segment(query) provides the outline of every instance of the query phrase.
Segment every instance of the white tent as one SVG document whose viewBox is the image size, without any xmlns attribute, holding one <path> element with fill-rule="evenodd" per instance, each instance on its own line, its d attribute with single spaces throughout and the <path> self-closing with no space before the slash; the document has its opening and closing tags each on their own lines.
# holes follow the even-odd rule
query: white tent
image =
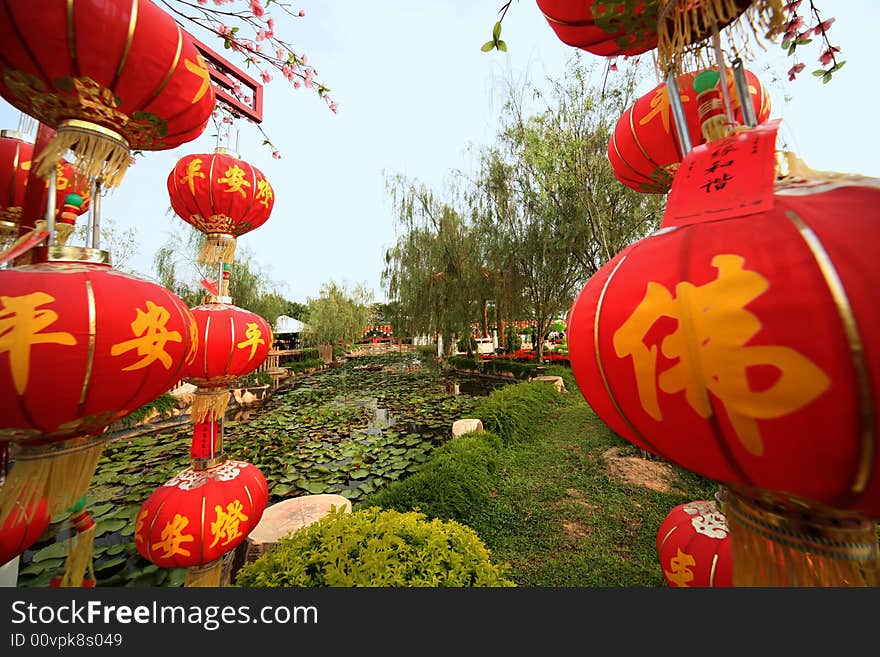
<svg viewBox="0 0 880 657">
<path fill-rule="evenodd" d="M 275 334 L 300 333 L 304 330 L 305 325 L 298 320 L 292 317 L 284 315 L 280 315 L 277 319 L 273 330 Z"/>
</svg>

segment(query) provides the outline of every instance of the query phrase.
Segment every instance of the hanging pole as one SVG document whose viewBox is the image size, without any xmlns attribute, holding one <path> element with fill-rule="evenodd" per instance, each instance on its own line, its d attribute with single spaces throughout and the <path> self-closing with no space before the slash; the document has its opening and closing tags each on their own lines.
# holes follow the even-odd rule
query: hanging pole
<svg viewBox="0 0 880 657">
<path fill-rule="evenodd" d="M 53 168 L 49 174 L 48 183 L 48 196 L 46 208 L 46 229 L 49 234 L 47 238 L 47 245 L 52 246 L 56 245 L 55 230 L 56 198 L 57 182 L 57 168 Z"/>
<path fill-rule="evenodd" d="M 692 145 L 686 121 L 679 91 L 674 71 L 670 70 L 667 75 L 666 81 L 667 91 L 669 96 L 670 106 L 675 124 L 680 149 L 683 157 L 692 149 Z"/>
<path fill-rule="evenodd" d="M 754 106 L 751 95 L 748 88 L 748 81 L 746 77 L 744 65 L 740 57 L 736 57 L 731 63 L 735 87 L 738 97 L 745 125 L 748 127 L 755 127 L 758 123 Z"/>
<path fill-rule="evenodd" d="M 93 194 L 91 198 L 91 207 L 92 211 L 90 224 L 91 232 L 89 243 L 90 247 L 94 249 L 100 249 L 100 217 L 101 191 L 101 185 L 100 180 L 95 179 L 93 189 Z"/>
<path fill-rule="evenodd" d="M 728 122 L 731 126 L 735 125 L 735 120 L 729 90 L 727 72 L 724 61 L 719 32 L 717 25 L 713 25 L 712 42 L 720 79 L 719 82 L 721 89 Z"/>
</svg>

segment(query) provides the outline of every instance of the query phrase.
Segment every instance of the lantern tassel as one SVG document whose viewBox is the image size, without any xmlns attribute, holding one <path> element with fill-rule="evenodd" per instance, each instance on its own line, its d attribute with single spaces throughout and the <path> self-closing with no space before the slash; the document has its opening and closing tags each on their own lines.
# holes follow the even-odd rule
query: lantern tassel
<svg viewBox="0 0 880 657">
<path fill-rule="evenodd" d="M 95 578 L 93 566 L 93 550 L 96 531 L 96 524 L 93 517 L 84 509 L 86 501 L 84 497 L 74 506 L 72 520 L 75 534 L 69 539 L 67 559 L 64 572 L 59 585 L 65 587 L 94 586 Z"/>
<path fill-rule="evenodd" d="M 672 70 L 677 74 L 681 74 L 683 67 L 682 56 L 689 52 L 699 59 L 697 52 L 705 46 L 706 35 L 713 25 L 725 26 L 735 21 L 742 11 L 734 0 L 703 0 L 686 4 L 680 0 L 667 0 L 660 13 L 657 53 L 658 66 L 664 71 Z M 755 34 L 761 33 L 766 38 L 771 39 L 783 31 L 785 16 L 783 9 L 783 0 L 754 0 L 736 22 L 740 32 L 743 51 L 748 39 L 748 33 L 741 25 L 746 22 L 751 32 Z"/>
<path fill-rule="evenodd" d="M 230 234 L 207 234 L 205 244 L 198 257 L 198 262 L 202 264 L 211 265 L 217 265 L 222 263 L 231 265 L 234 261 L 234 257 L 236 248 L 236 238 Z"/>
<path fill-rule="evenodd" d="M 226 411 L 228 405 L 230 394 L 228 388 L 216 389 L 205 389 L 199 388 L 196 393 L 190 412 L 191 416 L 191 421 L 195 424 L 223 417 Z"/>
<path fill-rule="evenodd" d="M 58 246 L 65 246 L 69 238 L 73 233 L 75 226 L 71 224 L 63 223 L 56 223 L 56 242 Z"/>
<path fill-rule="evenodd" d="M 69 120 L 59 124 L 55 135 L 49 143 L 34 159 L 37 175 L 46 179 L 60 161 L 71 150 L 74 155 L 72 165 L 88 178 L 99 178 L 105 187 L 115 187 L 119 185 L 131 161 L 131 156 L 128 143 L 118 134 L 102 126 L 81 120 Z"/>
<path fill-rule="evenodd" d="M 0 491 L 0 526 L 19 504 L 27 506 L 41 499 L 48 500 L 50 517 L 69 508 L 87 492 L 104 447 L 105 440 L 88 437 L 47 445 L 29 447 L 23 445 L 13 456 L 7 479 Z"/>
<path fill-rule="evenodd" d="M 201 566 L 194 566 L 187 569 L 184 587 L 219 587 L 222 578 L 224 558 L 222 557 Z"/>
<path fill-rule="evenodd" d="M 823 509 L 807 504 L 793 504 L 788 501 L 760 499 L 729 488 L 726 505 L 733 569 L 733 585 L 739 587 L 758 586 L 762 587 L 877 586 L 880 582 L 880 560 L 875 523 L 865 518 L 844 515 L 829 509 Z"/>
</svg>

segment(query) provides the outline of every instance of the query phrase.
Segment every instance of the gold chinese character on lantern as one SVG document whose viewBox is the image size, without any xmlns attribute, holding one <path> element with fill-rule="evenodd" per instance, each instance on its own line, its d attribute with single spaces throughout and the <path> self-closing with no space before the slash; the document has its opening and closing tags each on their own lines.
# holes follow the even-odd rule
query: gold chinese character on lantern
<svg viewBox="0 0 880 657">
<path fill-rule="evenodd" d="M 201 171 L 202 159 L 198 158 L 194 158 L 187 164 L 186 171 L 186 175 L 180 178 L 180 183 L 184 183 L 187 184 L 191 194 L 195 194 L 195 178 L 199 178 L 203 179 L 206 177 L 205 173 Z"/>
<path fill-rule="evenodd" d="M 692 555 L 685 553 L 679 548 L 677 551 L 677 555 L 670 560 L 671 571 L 663 570 L 669 581 L 680 587 L 688 587 L 688 583 L 692 582 L 695 576 L 691 568 L 696 565 L 696 561 Z"/>
<path fill-rule="evenodd" d="M 239 526 L 240 522 L 247 521 L 248 517 L 243 512 L 243 505 L 237 498 L 228 504 L 225 512 L 220 505 L 215 505 L 215 512 L 217 517 L 216 521 L 211 523 L 211 531 L 214 538 L 213 542 L 208 546 L 212 548 L 223 538 L 223 545 L 227 545 L 232 541 L 242 535 Z"/>
<path fill-rule="evenodd" d="M 243 187 L 251 187 L 251 183 L 244 179 L 245 173 L 239 166 L 233 165 L 226 170 L 225 177 L 216 179 L 218 183 L 225 183 L 228 189 L 222 190 L 228 193 L 236 192 L 240 192 L 245 199 L 247 194 Z"/>
<path fill-rule="evenodd" d="M 716 279 L 699 287 L 685 281 L 676 285 L 674 297 L 662 284 L 648 282 L 644 298 L 613 336 L 615 352 L 619 358 L 631 357 L 641 406 L 653 419 L 662 420 L 657 388 L 668 394 L 683 392 L 690 407 L 705 420 L 713 415 L 709 391 L 721 401 L 739 440 L 751 454 L 763 454 L 763 445 L 756 420 L 782 417 L 800 409 L 821 395 L 831 385 L 828 376 L 808 358 L 789 347 L 772 345 L 746 345 L 748 341 L 761 331 L 761 319 L 744 307 L 769 289 L 770 283 L 758 273 L 743 269 L 744 257 L 726 254 L 714 256 L 711 264 L 719 271 Z M 677 320 L 677 329 L 662 340 L 660 350 L 664 357 L 677 362 L 657 376 L 657 345 L 646 346 L 644 340 L 651 329 L 662 317 Z M 760 391 L 752 390 L 746 374 L 748 368 L 759 365 L 772 366 L 780 373 L 773 386 Z"/>
<path fill-rule="evenodd" d="M 160 535 L 161 541 L 152 545 L 152 551 L 163 550 L 162 558 L 169 558 L 178 554 L 187 557 L 191 555 L 190 551 L 181 546 L 182 544 L 192 542 L 195 540 L 192 534 L 184 534 L 183 531 L 189 523 L 189 519 L 179 514 L 175 514 L 174 519 L 167 522 Z"/>
<path fill-rule="evenodd" d="M 257 192 L 255 199 L 261 203 L 264 207 L 269 208 L 269 205 L 274 196 L 271 186 L 267 180 L 262 178 L 257 181 Z"/>
<path fill-rule="evenodd" d="M 67 332 L 42 332 L 58 319 L 58 313 L 49 309 L 40 309 L 40 307 L 54 302 L 55 298 L 45 292 L 34 292 L 30 294 L 15 297 L 7 296 L 0 296 L 0 354 L 9 353 L 9 360 L 13 382 L 18 394 L 23 394 L 27 387 L 30 365 L 31 347 L 36 344 L 56 344 L 72 346 L 77 344 L 74 336 Z"/>
<path fill-rule="evenodd" d="M 165 327 L 170 317 L 170 313 L 166 308 L 159 306 L 148 300 L 146 304 L 146 312 L 138 308 L 135 320 L 131 324 L 132 333 L 137 337 L 129 340 L 115 344 L 111 347 L 111 355 L 118 356 L 133 349 L 137 349 L 137 354 L 142 360 L 122 369 L 126 371 L 144 368 L 158 359 L 167 370 L 173 363 L 173 358 L 164 350 L 167 342 L 182 342 L 182 335 L 177 331 L 170 331 Z"/>
<path fill-rule="evenodd" d="M 262 334 L 257 323 L 247 322 L 246 339 L 236 345 L 239 348 L 251 347 L 250 360 L 254 357 L 256 349 L 258 345 L 265 344 L 265 340 L 262 339 Z"/>
</svg>

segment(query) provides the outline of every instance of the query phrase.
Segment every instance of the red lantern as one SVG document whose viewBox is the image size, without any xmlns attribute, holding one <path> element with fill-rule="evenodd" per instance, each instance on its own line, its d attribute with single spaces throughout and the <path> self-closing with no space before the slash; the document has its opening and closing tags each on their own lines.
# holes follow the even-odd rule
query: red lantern
<svg viewBox="0 0 880 657">
<path fill-rule="evenodd" d="M 46 529 L 51 519 L 45 498 L 27 505 L 19 504 L 13 512 L 9 514 L 0 528 L 0 565 L 5 564 L 28 549 L 31 545 L 37 541 Z"/>
<path fill-rule="evenodd" d="M 166 12 L 149 0 L 71 0 L 63 4 L 52 0 L 35 0 L 27 2 L 4 4 L 0 13 L 0 59 L 3 63 L 0 93 L 10 104 L 58 131 L 48 147 L 38 155 L 40 176 L 46 176 L 58 160 L 71 148 L 76 152 L 75 166 L 89 178 L 100 175 L 105 186 L 116 186 L 120 181 L 130 161 L 130 150 L 166 150 L 199 137 L 206 126 L 216 100 L 207 67 L 189 35 Z"/>
<path fill-rule="evenodd" d="M 672 119 L 668 89 L 665 83 L 661 83 L 630 106 L 618 121 L 608 145 L 607 155 L 616 179 L 623 184 L 643 193 L 666 193 L 683 156 L 681 152 L 675 123 Z M 695 146 L 706 142 L 701 132 L 701 118 L 693 89 L 694 78 L 704 69 L 679 76 L 677 82 L 691 143 Z M 771 109 L 769 95 L 760 80 L 752 72 L 745 70 L 749 90 L 758 123 L 763 123 L 769 119 Z M 729 94 L 736 121 L 741 125 L 744 121 L 731 72 L 728 78 Z"/>
<path fill-rule="evenodd" d="M 274 341 L 271 328 L 265 319 L 254 313 L 225 303 L 209 303 L 192 309 L 199 341 L 195 357 L 183 372 L 184 379 L 199 388 L 191 412 L 191 419 L 197 424 L 206 421 L 215 421 L 223 416 L 229 397 L 228 386 L 239 378 L 254 371 L 263 363 L 271 348 Z"/>
<path fill-rule="evenodd" d="M 627 247 L 594 275 L 576 300 L 569 321 L 569 349 L 573 372 L 588 403 L 613 430 L 632 442 L 712 480 L 777 492 L 869 518 L 880 518 L 880 415 L 876 412 L 880 382 L 880 319 L 875 298 L 880 278 L 873 247 L 880 239 L 880 183 L 877 179 L 841 176 L 776 189 L 771 210 L 738 217 L 671 227 Z"/>
<path fill-rule="evenodd" d="M 784 18 L 781 0 L 701 0 L 697 2 L 670 2 L 660 0 L 537 0 L 538 7 L 559 39 L 568 45 L 605 57 L 637 55 L 657 47 L 662 70 L 666 70 L 670 59 L 711 36 L 713 26 L 720 30 L 738 19 L 744 12 L 748 12 L 749 26 L 763 35 L 771 35 L 781 30 Z"/>
<path fill-rule="evenodd" d="M 0 134 L 0 228 L 1 242 L 11 241 L 18 237 L 22 214 L 23 203 L 33 156 L 33 143 L 27 136 L 16 131 L 2 130 Z M 73 226 L 77 217 L 87 211 L 89 206 L 89 190 L 88 181 L 69 164 L 65 160 L 61 160 L 56 168 L 56 217 L 58 222 Z M 62 230 L 64 237 L 59 234 L 59 238 L 66 240 L 70 232 Z M 45 193 L 41 206 L 45 206 L 48 193 Z M 75 204 L 72 195 L 79 196 L 79 201 Z M 44 183 L 47 189 L 49 183 Z"/>
<path fill-rule="evenodd" d="M 732 587 L 732 563 L 730 539 L 726 518 L 714 501 L 699 500 L 674 507 L 659 527 L 656 540 L 657 552 L 664 578 L 670 587 Z"/>
<path fill-rule="evenodd" d="M 270 216 L 274 203 L 274 191 L 262 172 L 225 149 L 219 148 L 212 154 L 191 154 L 180 159 L 168 176 L 167 185 L 172 207 L 182 219 L 207 235 L 206 245 L 199 257 L 199 262 L 214 264 L 223 263 L 232 264 L 236 238 L 264 224 Z"/>
<path fill-rule="evenodd" d="M 220 464 L 204 470 L 185 469 L 155 491 L 143 504 L 136 520 L 134 540 L 137 550 L 144 558 L 157 565 L 166 568 L 203 566 L 218 559 L 241 543 L 258 523 L 268 500 L 268 487 L 259 468 L 247 463 L 233 460 L 226 460 Z"/>
</svg>

